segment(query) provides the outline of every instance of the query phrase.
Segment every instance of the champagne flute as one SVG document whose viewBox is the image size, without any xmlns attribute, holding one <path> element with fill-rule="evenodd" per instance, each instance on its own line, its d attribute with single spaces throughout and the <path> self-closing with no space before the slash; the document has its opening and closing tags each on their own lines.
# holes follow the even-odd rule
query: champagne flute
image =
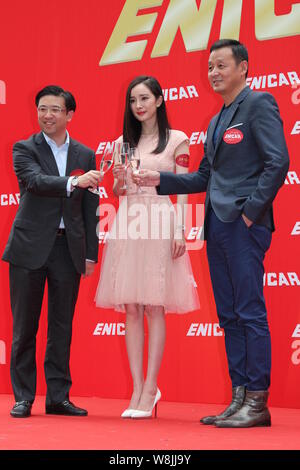
<svg viewBox="0 0 300 470">
<path fill-rule="evenodd" d="M 130 165 L 132 169 L 133 175 L 137 175 L 139 174 L 140 164 L 141 163 L 140 158 L 140 154 L 138 148 L 134 147 L 135 148 L 130 148 Z M 138 184 L 137 187 L 137 193 L 142 193 L 141 187 Z"/>
<path fill-rule="evenodd" d="M 127 188 L 126 182 L 127 170 L 129 163 L 130 159 L 129 155 L 130 149 L 130 144 L 126 142 L 122 142 L 124 143 L 120 144 L 119 155 L 119 162 L 124 166 L 125 170 L 124 183 L 122 187 L 119 189 L 123 190 L 126 190 Z"/>
<path fill-rule="evenodd" d="M 98 166 L 99 157 L 97 153 L 96 158 L 96 167 L 100 166 L 99 167 L 100 174 L 101 178 L 103 178 L 106 172 L 107 173 L 111 167 L 113 163 L 113 158 L 115 146 L 115 142 L 114 141 L 111 145 L 106 148 L 100 161 L 100 163 Z M 98 188 L 89 188 L 89 191 L 93 193 L 93 194 L 100 195 L 100 190 L 98 186 L 96 187 Z"/>
</svg>

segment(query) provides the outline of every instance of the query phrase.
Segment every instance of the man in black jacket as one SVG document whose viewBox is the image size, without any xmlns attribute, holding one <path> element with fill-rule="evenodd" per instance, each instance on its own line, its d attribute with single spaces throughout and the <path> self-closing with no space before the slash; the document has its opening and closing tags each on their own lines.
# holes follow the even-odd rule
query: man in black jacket
<svg viewBox="0 0 300 470">
<path fill-rule="evenodd" d="M 48 327 L 47 346 L 44 365 L 47 386 L 46 413 L 82 416 L 88 412 L 77 407 L 69 401 L 69 391 L 72 384 L 69 367 L 72 322 L 79 289 L 81 274 L 88 276 L 92 274 L 98 254 L 97 219 L 98 198 L 86 188 L 96 188 L 100 174 L 95 169 L 95 156 L 92 150 L 71 138 L 66 128 L 76 110 L 76 103 L 72 94 L 56 86 L 47 86 L 36 95 L 36 103 L 41 133 L 30 136 L 28 140 L 17 142 L 13 148 L 13 162 L 20 189 L 20 203 L 2 259 L 9 262 L 10 292 L 13 321 L 13 336 L 11 356 L 11 379 L 16 402 L 11 412 L 12 417 L 29 417 L 36 390 L 36 339 L 46 279 L 48 284 Z"/>
<path fill-rule="evenodd" d="M 140 177 L 134 177 L 137 183 L 143 185 L 156 185 L 159 194 L 182 194 L 206 192 L 204 234 L 207 241 L 207 253 L 213 289 L 220 325 L 224 329 L 226 350 L 230 377 L 232 382 L 232 402 L 222 414 L 201 418 L 202 424 L 214 424 L 219 427 L 247 427 L 271 425 L 271 419 L 267 404 L 271 363 L 271 341 L 263 292 L 264 256 L 270 245 L 274 227 L 272 203 L 288 172 L 289 158 L 277 103 L 271 94 L 251 91 L 246 84 L 248 68 L 248 50 L 237 41 L 224 39 L 216 42 L 211 46 L 208 68 L 208 77 L 213 90 L 222 96 L 224 104 L 221 110 L 209 123 L 204 149 L 205 153 L 197 172 L 180 175 L 142 170 Z"/>
</svg>

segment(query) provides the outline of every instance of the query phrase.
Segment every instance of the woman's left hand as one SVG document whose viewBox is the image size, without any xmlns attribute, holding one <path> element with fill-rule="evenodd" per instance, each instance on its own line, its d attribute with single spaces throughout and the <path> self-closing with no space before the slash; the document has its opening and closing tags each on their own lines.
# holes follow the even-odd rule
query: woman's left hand
<svg viewBox="0 0 300 470">
<path fill-rule="evenodd" d="M 174 259 L 178 258 L 184 254 L 186 249 L 186 245 L 184 235 L 182 232 L 181 236 L 175 236 L 172 242 L 172 258 Z"/>
</svg>

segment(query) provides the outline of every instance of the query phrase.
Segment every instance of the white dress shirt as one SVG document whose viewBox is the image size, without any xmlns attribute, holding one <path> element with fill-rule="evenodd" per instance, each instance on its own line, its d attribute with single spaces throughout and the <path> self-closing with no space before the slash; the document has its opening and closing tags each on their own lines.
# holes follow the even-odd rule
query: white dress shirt
<svg viewBox="0 0 300 470">
<path fill-rule="evenodd" d="M 70 137 L 68 131 L 66 131 L 66 139 L 64 144 L 60 146 L 57 146 L 56 142 L 53 140 L 43 132 L 44 137 L 52 152 L 56 162 L 60 176 L 65 176 L 67 163 L 67 158 L 70 140 Z M 71 183 L 73 176 L 68 178 L 66 190 L 67 188 L 67 193 L 68 197 L 69 197 L 74 188 L 72 188 Z M 65 228 L 64 222 L 62 217 L 58 228 Z M 94 260 L 88 260 L 86 260 L 94 263 Z"/>
<path fill-rule="evenodd" d="M 66 139 L 64 144 L 60 146 L 57 146 L 56 142 L 53 140 L 43 132 L 44 137 L 52 152 L 56 162 L 60 176 L 65 176 L 66 170 L 68 150 L 69 149 L 70 137 L 68 131 L 66 131 Z M 72 191 L 71 186 L 71 182 L 74 177 L 69 177 L 66 188 L 69 196 L 71 191 Z M 65 228 L 64 222 L 62 216 L 60 223 L 59 228 Z"/>
</svg>

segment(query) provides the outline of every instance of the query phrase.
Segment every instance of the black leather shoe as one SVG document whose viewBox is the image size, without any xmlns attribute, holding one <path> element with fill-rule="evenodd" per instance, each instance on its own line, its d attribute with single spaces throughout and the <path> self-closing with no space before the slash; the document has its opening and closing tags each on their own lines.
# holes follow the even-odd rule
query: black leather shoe
<svg viewBox="0 0 300 470">
<path fill-rule="evenodd" d="M 227 428 L 244 428 L 266 426 L 271 426 L 271 416 L 267 406 L 268 395 L 268 391 L 247 391 L 245 400 L 242 408 L 233 415 L 225 419 L 220 420 L 216 420 L 214 424 L 218 427 Z"/>
<path fill-rule="evenodd" d="M 11 416 L 17 418 L 22 418 L 29 417 L 31 414 L 31 410 L 32 404 L 28 401 L 25 400 L 23 401 L 16 402 L 10 413 Z"/>
<path fill-rule="evenodd" d="M 77 407 L 74 404 L 67 400 L 61 403 L 46 405 L 46 414 L 62 415 L 77 416 L 87 416 L 88 413 L 87 410 Z"/>
<path fill-rule="evenodd" d="M 206 425 L 215 424 L 215 420 L 220 420 L 228 417 L 234 414 L 235 413 L 242 407 L 245 397 L 246 390 L 244 386 L 237 386 L 232 389 L 232 401 L 230 404 L 221 414 L 217 415 L 207 416 L 200 419 L 201 423 Z"/>
</svg>

